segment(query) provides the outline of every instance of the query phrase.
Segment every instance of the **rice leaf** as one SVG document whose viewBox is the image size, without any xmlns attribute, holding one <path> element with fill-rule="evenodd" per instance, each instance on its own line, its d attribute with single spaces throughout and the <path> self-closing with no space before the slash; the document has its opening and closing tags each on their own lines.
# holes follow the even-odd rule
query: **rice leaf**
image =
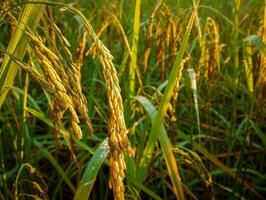
<svg viewBox="0 0 266 200">
<path fill-rule="evenodd" d="M 169 175 L 173 184 L 175 191 L 182 191 L 182 185 L 180 181 L 180 177 L 179 174 L 174 155 L 172 149 L 172 145 L 170 140 L 167 135 L 166 131 L 163 125 L 162 124 L 160 128 L 159 141 L 161 145 L 164 157 Z M 148 114 L 152 121 L 153 120 L 154 120 L 157 113 L 156 109 L 152 103 L 146 98 L 142 96 L 136 96 L 135 99 L 141 104 Z M 177 195 L 179 200 L 180 196 L 178 195 Z"/>
<path fill-rule="evenodd" d="M 10 40 L 7 50 L 7 54 L 13 55 L 13 56 L 21 61 L 24 56 L 28 45 L 28 41 L 24 31 L 28 28 L 34 32 L 38 24 L 43 12 L 45 6 L 40 4 L 27 4 L 22 11 L 19 18 L 15 31 Z M 9 90 L 12 85 L 16 75 L 18 68 L 17 62 L 12 61 L 9 55 L 5 55 L 3 61 L 2 65 L 0 69 L 0 110 L 2 105 Z"/>
<path fill-rule="evenodd" d="M 77 191 L 76 191 L 75 195 L 74 200 L 86 200 L 88 199 L 92 188 L 97 176 L 98 172 L 106 158 L 110 150 L 108 144 L 108 139 L 105 139 L 99 146 L 93 156 L 88 163 L 84 173 L 78 185 Z"/>
</svg>

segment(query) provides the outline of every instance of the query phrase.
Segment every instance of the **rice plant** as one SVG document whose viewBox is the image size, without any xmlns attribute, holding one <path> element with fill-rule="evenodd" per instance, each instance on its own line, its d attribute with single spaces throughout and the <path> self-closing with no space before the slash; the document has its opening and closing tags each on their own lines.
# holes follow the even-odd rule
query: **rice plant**
<svg viewBox="0 0 266 200">
<path fill-rule="evenodd" d="M 183 1 L 160 0 L 154 1 L 105 0 L 91 1 L 1 0 L 0 6 L 0 199 L 65 199 L 85 200 L 90 199 L 113 199 L 117 200 L 130 199 L 212 199 L 264 199 L 266 194 L 265 160 L 266 136 L 266 0 L 245 0 L 225 1 L 195 0 Z"/>
</svg>

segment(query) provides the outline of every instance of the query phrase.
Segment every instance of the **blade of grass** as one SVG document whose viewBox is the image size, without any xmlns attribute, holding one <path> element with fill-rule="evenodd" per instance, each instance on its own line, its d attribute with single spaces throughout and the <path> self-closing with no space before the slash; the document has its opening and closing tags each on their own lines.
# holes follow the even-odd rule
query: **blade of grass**
<svg viewBox="0 0 266 200">
<path fill-rule="evenodd" d="M 263 134 L 263 131 L 259 128 L 257 124 L 255 123 L 250 119 L 249 118 L 249 122 L 253 128 L 255 132 L 260 138 L 263 143 L 264 147 L 266 147 L 266 136 L 264 132 Z"/>
<path fill-rule="evenodd" d="M 7 49 L 7 53 L 12 55 L 20 60 L 24 57 L 26 49 L 28 45 L 28 41 L 26 36 L 24 34 L 25 29 L 28 28 L 34 31 L 39 23 L 41 17 L 44 9 L 44 5 L 31 4 L 27 4 L 24 8 L 21 13 L 17 24 L 16 29 L 9 42 L 8 48 Z M 12 85 L 17 72 L 18 68 L 17 64 L 7 55 L 5 55 L 3 61 L 2 65 L 0 69 L 0 110 L 2 105 L 9 90 Z"/>
<path fill-rule="evenodd" d="M 84 173 L 78 185 L 78 187 L 74 197 L 74 200 L 86 200 L 88 199 L 92 188 L 96 179 L 98 172 L 107 156 L 109 152 L 108 139 L 105 139 L 99 146 L 95 152 L 93 156 L 88 163 Z"/>
<path fill-rule="evenodd" d="M 141 0 L 136 0 L 135 7 L 134 25 L 133 30 L 133 40 L 131 52 L 132 52 L 131 57 L 131 59 L 129 71 L 129 97 L 133 97 L 135 94 L 135 79 L 137 68 L 137 60 L 138 46 L 139 36 L 140 18 L 141 4 Z"/>
<path fill-rule="evenodd" d="M 175 189 L 175 191 L 182 191 L 181 185 L 181 183 L 179 175 L 178 170 L 175 159 L 172 149 L 172 145 L 170 140 L 167 135 L 166 131 L 163 125 L 162 124 L 160 128 L 159 141 L 160 143 L 162 148 L 163 154 L 165 159 L 168 172 L 172 182 Z M 156 109 L 150 101 L 146 98 L 142 96 L 136 96 L 135 99 L 141 104 L 148 114 L 152 121 L 153 120 L 154 120 L 157 113 Z M 180 199 L 180 198 L 177 194 L 178 199 Z"/>
<path fill-rule="evenodd" d="M 201 135 L 200 120 L 199 110 L 198 99 L 198 93 L 197 89 L 196 76 L 195 72 L 193 68 L 190 68 L 186 71 L 188 71 L 191 84 L 191 86 L 193 97 L 194 103 L 196 114 L 197 123 L 198 127 L 198 132 L 199 136 Z M 200 136 L 199 138 L 199 143 L 200 141 Z"/>
</svg>

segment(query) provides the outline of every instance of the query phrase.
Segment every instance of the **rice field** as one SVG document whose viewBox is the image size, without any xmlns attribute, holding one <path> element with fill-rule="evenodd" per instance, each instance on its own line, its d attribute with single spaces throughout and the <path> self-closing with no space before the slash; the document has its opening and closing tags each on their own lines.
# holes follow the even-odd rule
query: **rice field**
<svg viewBox="0 0 266 200">
<path fill-rule="evenodd" d="M 69 0 L 48 1 L 44 0 L 0 0 L 0 200 L 24 200 L 28 199 L 47 200 L 105 200 L 109 199 L 122 200 L 154 199 L 159 200 L 208 200 L 239 199 L 244 200 L 265 199 L 266 193 L 266 11 L 266 0 L 119 0 L 79 0 L 75 1 Z"/>
</svg>

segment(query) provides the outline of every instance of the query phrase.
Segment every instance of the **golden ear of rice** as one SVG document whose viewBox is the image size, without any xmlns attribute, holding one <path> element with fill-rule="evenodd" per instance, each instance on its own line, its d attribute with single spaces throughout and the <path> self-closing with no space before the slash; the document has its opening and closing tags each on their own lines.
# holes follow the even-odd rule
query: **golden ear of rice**
<svg viewBox="0 0 266 200">
<path fill-rule="evenodd" d="M 177 53 L 177 49 L 179 38 L 180 40 L 180 35 L 183 31 L 183 27 L 179 19 L 178 20 L 169 8 L 168 8 L 167 4 L 162 1 L 158 1 L 158 3 L 155 8 L 152 14 L 147 28 L 146 37 L 146 42 L 144 55 L 143 60 L 143 70 L 144 74 L 147 71 L 149 59 L 151 52 L 151 47 L 153 42 L 155 47 L 155 52 L 157 63 L 161 68 L 162 80 L 166 80 L 166 67 L 167 65 L 171 66 L 174 61 L 174 56 L 166 57 L 166 55 L 172 55 Z"/>
<path fill-rule="evenodd" d="M 48 188 L 40 172 L 31 165 L 27 163 L 23 163 L 25 164 L 22 164 L 16 178 L 14 185 L 14 194 L 15 200 L 21 199 L 21 196 L 29 196 L 35 199 L 49 200 L 48 192 Z"/>
<path fill-rule="evenodd" d="M 200 177 L 201 181 L 205 184 L 206 188 L 210 190 L 211 194 L 209 195 L 213 195 L 213 183 L 212 178 L 207 169 L 203 163 L 201 159 L 197 153 L 188 149 L 182 148 L 174 148 L 173 151 L 181 156 L 181 162 L 183 162 L 191 167 L 192 170 Z"/>
<path fill-rule="evenodd" d="M 259 75 L 257 83 L 258 87 L 258 112 L 261 112 L 262 110 L 263 99 L 265 99 L 266 92 L 265 94 L 266 86 L 266 59 L 265 55 L 261 53 L 260 62 L 260 66 Z M 264 16 L 263 20 L 262 35 L 262 39 L 265 44 L 266 42 L 266 0 L 265 0 L 264 5 Z M 265 106 L 266 108 L 266 105 Z"/>
<path fill-rule="evenodd" d="M 77 112 L 75 108 L 83 115 L 89 128 L 90 133 L 92 133 L 92 128 L 90 120 L 87 113 L 87 102 L 85 98 L 82 93 L 80 79 L 80 72 L 73 63 L 67 68 L 60 67 L 65 65 L 60 56 L 58 56 L 48 48 L 45 46 L 44 41 L 40 40 L 40 36 L 34 34 L 30 32 L 25 32 L 29 37 L 34 45 L 34 52 L 40 63 L 43 71 L 45 75 L 45 78 L 50 85 L 53 90 L 53 96 L 51 106 L 52 112 L 51 116 L 55 123 L 55 129 L 57 132 L 62 125 L 63 112 L 68 109 L 71 129 L 75 137 L 81 140 L 82 136 L 82 132 L 79 125 L 80 121 Z M 63 49 L 66 53 L 69 60 L 72 61 L 72 55 L 67 55 L 72 53 L 67 49 L 68 44 L 66 39 L 61 35 L 58 36 L 62 36 L 63 45 Z M 36 73 L 34 74 L 32 70 L 28 70 L 36 77 Z M 75 99 L 80 99 L 80 101 L 75 101 Z M 55 134 L 57 138 L 58 141 L 58 134 Z M 54 29 L 58 32 L 58 28 Z"/>
<path fill-rule="evenodd" d="M 221 45 L 218 43 L 220 42 L 219 29 L 218 25 L 212 18 L 208 17 L 207 22 L 204 29 L 205 34 L 204 34 L 206 38 L 203 41 L 202 39 L 200 45 L 201 51 L 201 55 L 199 63 L 199 68 L 201 74 L 202 72 L 204 76 L 207 80 L 211 80 L 214 77 L 215 73 L 220 71 L 220 59 Z"/>
<path fill-rule="evenodd" d="M 132 149 L 128 140 L 127 134 L 127 130 L 124 119 L 123 110 L 123 104 L 121 95 L 120 90 L 119 82 L 116 70 L 112 62 L 113 57 L 110 52 L 97 37 L 95 33 L 89 24 L 88 34 L 93 42 L 95 43 L 96 53 L 102 66 L 107 92 L 109 108 L 110 116 L 108 123 L 108 129 L 110 152 L 110 173 L 111 175 L 109 183 L 110 186 L 113 190 L 115 200 L 124 200 L 124 191 L 125 189 L 123 181 L 125 176 L 125 172 L 126 167 L 124 159 L 124 155 L 126 152 L 131 155 L 134 155 L 134 151 Z"/>
</svg>

